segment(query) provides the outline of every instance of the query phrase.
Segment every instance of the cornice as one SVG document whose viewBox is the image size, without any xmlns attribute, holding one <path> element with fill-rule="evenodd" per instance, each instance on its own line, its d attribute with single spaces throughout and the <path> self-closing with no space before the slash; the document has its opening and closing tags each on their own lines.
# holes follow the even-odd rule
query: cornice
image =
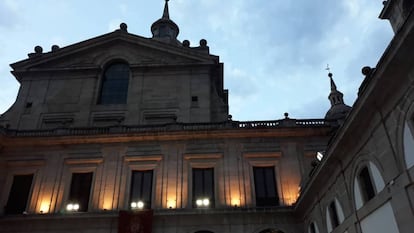
<svg viewBox="0 0 414 233">
<path fill-rule="evenodd" d="M 177 141 L 194 140 L 217 139 L 232 139 L 255 138 L 270 138 L 315 137 L 329 137 L 331 132 L 331 127 L 326 126 L 324 127 L 295 127 L 277 128 L 261 129 L 249 128 L 205 130 L 198 130 L 194 131 L 190 130 L 165 131 L 149 132 L 125 133 L 110 133 L 79 135 L 64 135 L 60 136 L 56 135 L 42 136 L 17 136 L 9 135 L 4 137 L 1 141 L 5 147 L 40 146 L 68 145 L 85 144 L 127 143 L 132 142 L 159 141 Z"/>
</svg>

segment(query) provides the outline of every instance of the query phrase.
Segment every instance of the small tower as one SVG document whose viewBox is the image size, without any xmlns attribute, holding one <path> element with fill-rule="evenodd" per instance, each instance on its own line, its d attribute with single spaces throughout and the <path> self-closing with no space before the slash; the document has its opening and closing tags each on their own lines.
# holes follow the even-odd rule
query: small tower
<svg viewBox="0 0 414 233">
<path fill-rule="evenodd" d="M 177 25 L 172 20 L 171 21 L 169 16 L 168 1 L 170 0 L 165 0 L 165 4 L 163 13 L 162 17 L 152 24 L 151 29 L 153 36 L 152 38 L 158 40 L 168 43 L 179 45 L 181 45 L 181 44 L 177 39 L 177 37 L 179 33 L 179 29 Z"/>
<path fill-rule="evenodd" d="M 333 77 L 332 73 L 329 73 L 328 76 L 330 80 L 331 91 L 328 97 L 331 103 L 331 107 L 328 111 L 325 116 L 325 119 L 330 120 L 341 120 L 345 118 L 350 111 L 351 107 L 345 104 L 343 98 L 343 93 L 337 90 L 336 84 L 335 83 L 332 77 Z"/>
</svg>

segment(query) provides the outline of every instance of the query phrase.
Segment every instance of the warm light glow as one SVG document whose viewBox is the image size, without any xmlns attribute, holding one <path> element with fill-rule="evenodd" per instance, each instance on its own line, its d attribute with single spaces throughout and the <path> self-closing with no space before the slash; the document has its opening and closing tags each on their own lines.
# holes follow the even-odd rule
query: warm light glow
<svg viewBox="0 0 414 233">
<path fill-rule="evenodd" d="M 286 195 L 285 193 L 285 197 L 284 199 L 285 205 L 286 205 L 290 206 L 295 204 L 297 200 L 298 196 L 298 193 L 293 193 Z"/>
<path fill-rule="evenodd" d="M 168 208 L 173 209 L 171 208 L 176 208 L 176 200 L 167 200 L 167 204 Z"/>
<path fill-rule="evenodd" d="M 110 198 L 106 198 L 105 197 L 104 202 L 102 206 L 102 209 L 105 210 L 111 210 L 112 208 L 112 199 Z"/>
<path fill-rule="evenodd" d="M 49 202 L 44 202 L 46 201 L 42 202 L 40 208 L 39 212 L 42 213 L 47 213 L 49 212 L 49 208 L 50 208 Z"/>
<path fill-rule="evenodd" d="M 231 205 L 235 207 L 240 207 L 240 199 L 238 198 L 233 198 L 231 201 Z"/>
</svg>

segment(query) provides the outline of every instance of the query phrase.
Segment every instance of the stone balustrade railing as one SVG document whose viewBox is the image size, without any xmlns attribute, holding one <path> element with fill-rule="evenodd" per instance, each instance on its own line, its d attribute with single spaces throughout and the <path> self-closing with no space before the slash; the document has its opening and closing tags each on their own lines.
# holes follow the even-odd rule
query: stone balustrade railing
<svg viewBox="0 0 414 233">
<path fill-rule="evenodd" d="M 65 128 L 30 130 L 17 130 L 2 128 L 0 126 L 0 135 L 23 137 L 33 137 L 71 135 L 94 135 L 103 134 L 126 133 L 158 132 L 185 131 L 213 130 L 224 129 L 260 129 L 302 127 L 326 127 L 335 126 L 335 121 L 328 121 L 324 119 L 306 119 L 298 120 L 289 118 L 287 119 L 268 121 L 230 121 L 214 123 L 174 123 L 158 125 L 148 125 L 126 126 L 95 127 L 75 128 Z"/>
</svg>

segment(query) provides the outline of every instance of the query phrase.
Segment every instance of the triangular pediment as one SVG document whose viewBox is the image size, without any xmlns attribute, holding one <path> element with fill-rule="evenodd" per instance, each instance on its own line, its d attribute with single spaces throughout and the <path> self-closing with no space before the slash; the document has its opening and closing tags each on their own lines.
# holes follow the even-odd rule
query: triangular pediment
<svg viewBox="0 0 414 233">
<path fill-rule="evenodd" d="M 33 70 L 72 68 L 93 67 L 100 67 L 113 60 L 125 60 L 132 66 L 165 65 L 196 64 L 211 64 L 217 62 L 218 58 L 205 52 L 199 51 L 181 46 L 173 45 L 148 38 L 146 38 L 117 30 L 117 31 L 75 44 L 46 53 L 32 54 L 28 59 L 15 63 L 11 65 L 15 73 Z"/>
</svg>

